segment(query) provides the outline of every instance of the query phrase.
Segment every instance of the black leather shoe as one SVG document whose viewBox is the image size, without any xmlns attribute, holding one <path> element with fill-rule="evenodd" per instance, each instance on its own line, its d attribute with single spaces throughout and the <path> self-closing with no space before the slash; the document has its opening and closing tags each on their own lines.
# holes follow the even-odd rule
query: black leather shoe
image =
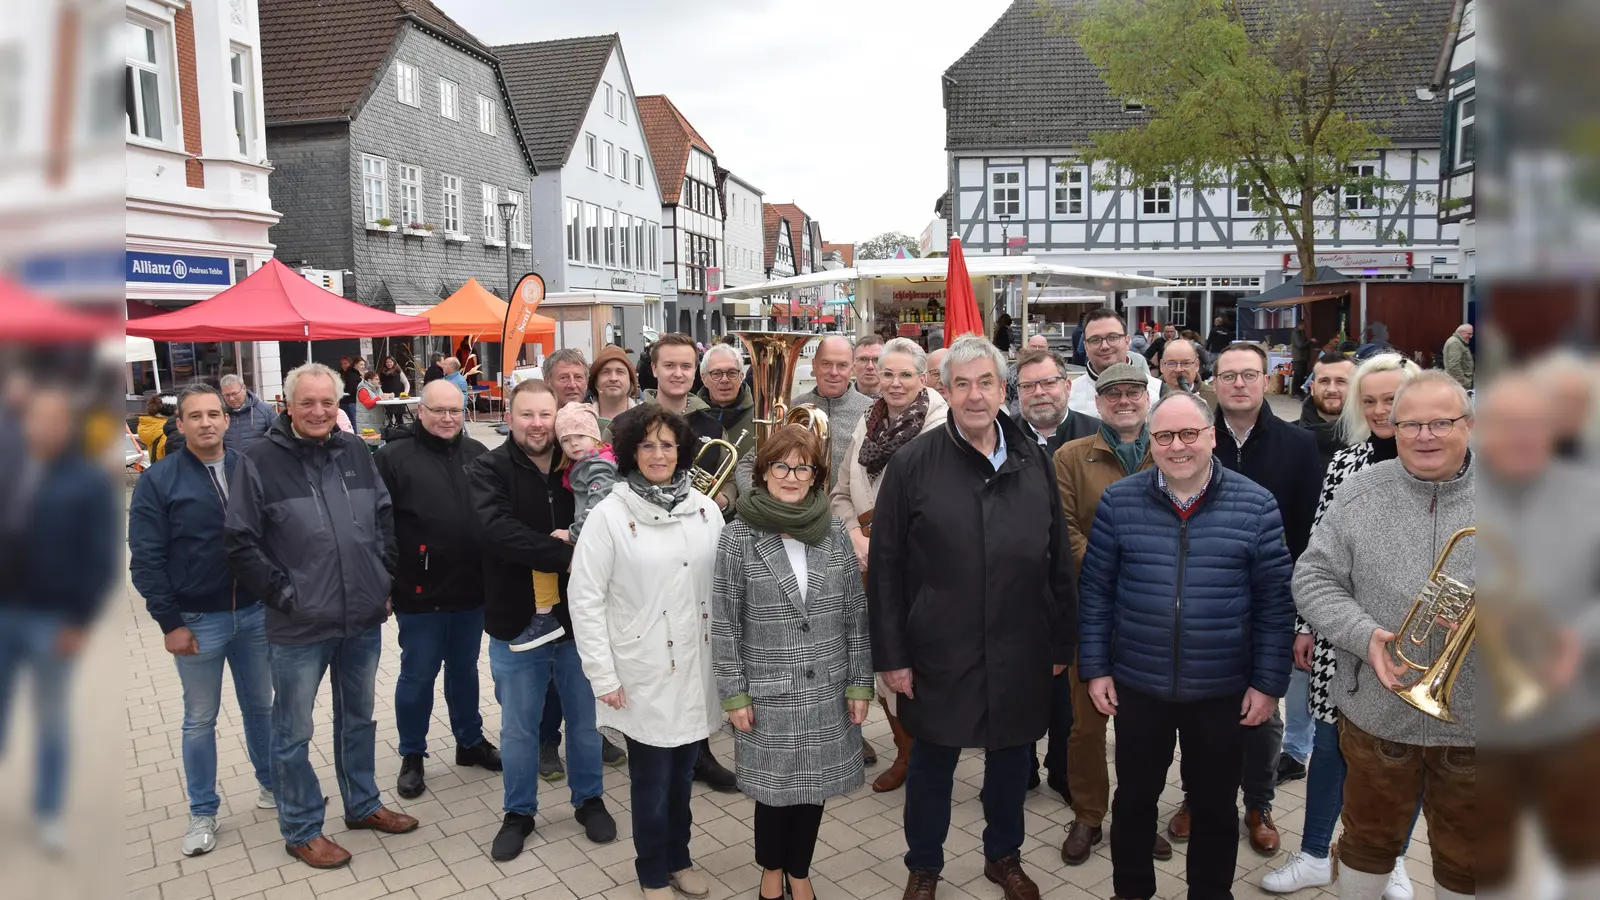
<svg viewBox="0 0 1600 900">
<path fill-rule="evenodd" d="M 1307 766 L 1299 762 L 1287 754 L 1281 754 L 1277 766 L 1276 784 L 1281 785 L 1292 780 L 1304 779 L 1307 775 Z"/>
<path fill-rule="evenodd" d="M 423 755 L 419 754 L 409 754 L 402 757 L 402 763 L 397 780 L 396 791 L 402 799 L 413 799 L 421 795 L 426 790 L 424 775 Z"/>
<path fill-rule="evenodd" d="M 715 791 L 726 793 L 734 793 L 738 791 L 735 775 L 719 763 L 710 750 L 708 740 L 703 740 L 700 744 L 700 750 L 694 768 L 694 780 L 702 782 Z"/>
<path fill-rule="evenodd" d="M 470 766 L 477 766 L 493 772 L 501 772 L 503 767 L 500 751 L 486 738 L 471 747 L 458 747 L 456 754 L 456 765 L 465 767 Z"/>
<path fill-rule="evenodd" d="M 513 860 L 522 852 L 526 837 L 533 832 L 535 823 L 532 817 L 516 813 L 505 813 L 501 828 L 493 840 L 490 854 L 494 860 L 503 862 Z"/>
<path fill-rule="evenodd" d="M 585 801 L 575 812 L 575 818 L 578 823 L 584 826 L 587 839 L 595 844 L 606 844 L 615 840 L 617 835 L 616 823 L 605 807 L 603 800 L 599 797 L 594 797 Z"/>
</svg>

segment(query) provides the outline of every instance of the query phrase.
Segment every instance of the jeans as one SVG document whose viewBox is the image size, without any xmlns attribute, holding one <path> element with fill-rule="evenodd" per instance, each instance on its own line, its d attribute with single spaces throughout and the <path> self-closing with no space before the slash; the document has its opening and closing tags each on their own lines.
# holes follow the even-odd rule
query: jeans
<svg viewBox="0 0 1600 900">
<path fill-rule="evenodd" d="M 1235 799 L 1239 784 L 1247 729 L 1239 724 L 1242 694 L 1184 703 L 1165 700 L 1118 685 L 1115 761 L 1118 783 L 1112 805 L 1110 834 L 1114 890 L 1117 897 L 1149 899 L 1157 890 L 1151 850 L 1156 838 L 1158 803 L 1173 759 L 1175 742 L 1181 741 L 1183 753 L 1181 765 L 1192 824 L 1186 872 L 1190 900 L 1231 900 L 1238 843 L 1238 812 Z"/>
<path fill-rule="evenodd" d="M 324 818 L 324 795 L 308 753 L 314 731 L 313 714 L 317 693 L 325 673 L 331 673 L 334 764 L 346 820 L 358 821 L 374 814 L 382 805 L 375 777 L 375 724 L 373 720 L 375 679 L 381 648 L 381 626 L 374 626 L 358 634 L 301 645 L 269 644 L 274 693 L 272 712 L 272 773 L 276 791 L 280 830 L 288 846 L 299 847 L 321 835 Z"/>
<path fill-rule="evenodd" d="M 1309 690 L 1310 672 L 1297 668 L 1291 668 L 1288 690 L 1284 700 L 1284 717 L 1285 725 L 1282 740 L 1282 751 L 1303 765 L 1307 764 L 1313 750 L 1314 738 L 1314 720 L 1309 711 Z"/>
<path fill-rule="evenodd" d="M 220 803 L 216 790 L 217 750 L 215 727 L 222 700 L 224 663 L 231 672 L 241 715 L 247 752 L 259 785 L 267 790 L 273 787 L 271 764 L 272 706 L 272 675 L 265 629 L 264 608 L 259 602 L 241 610 L 182 614 L 184 624 L 194 635 L 199 648 L 195 655 L 173 656 L 183 692 L 182 756 L 191 816 L 217 816 Z"/>
<path fill-rule="evenodd" d="M 559 745 L 561 741 L 561 725 L 563 717 L 559 693 L 553 682 L 547 692 L 544 710 L 540 724 L 539 741 L 541 745 Z"/>
<path fill-rule="evenodd" d="M 933 744 L 920 738 L 913 741 L 905 786 L 904 825 L 908 850 L 904 858 L 907 870 L 940 873 L 944 864 L 943 845 L 949 830 L 954 773 L 962 749 Z M 1018 853 L 1025 836 L 1023 807 L 1028 790 L 1029 770 L 1034 761 L 1032 745 L 1018 746 L 985 752 L 985 770 L 982 800 L 986 823 L 983 835 L 985 861 L 994 862 Z"/>
<path fill-rule="evenodd" d="M 627 742 L 633 836 L 636 852 L 635 869 L 641 887 L 648 890 L 668 887 L 670 874 L 693 866 L 689 849 L 692 815 L 690 807 L 695 762 L 700 751 L 698 742 L 669 748 L 654 747 L 629 738 Z"/>
<path fill-rule="evenodd" d="M 1067 672 L 1063 671 L 1060 675 L 1054 676 L 1052 683 L 1052 705 L 1047 737 L 1048 744 L 1043 764 L 1048 777 L 1066 779 L 1069 754 L 1069 741 L 1074 721 L 1072 682 Z M 1037 761 L 1036 743 L 1033 752 Z"/>
<path fill-rule="evenodd" d="M 583 671 L 574 641 L 560 640 L 523 652 L 513 652 L 508 642 L 490 637 L 489 656 L 496 698 L 502 709 L 501 730 L 505 812 L 534 816 L 538 809 L 539 770 L 539 726 L 549 685 L 554 682 L 567 716 L 567 775 L 573 807 L 603 794 L 601 739 L 596 727 L 594 694 Z"/>
<path fill-rule="evenodd" d="M 25 666 L 31 670 L 35 721 L 36 767 L 33 800 L 34 814 L 41 820 L 53 819 L 60 814 L 63 804 L 68 770 L 69 714 L 67 706 L 70 695 L 73 660 L 57 653 L 56 643 L 67 622 L 61 617 L 47 612 L 0 608 L 0 757 L 4 752 L 17 672 Z"/>
<path fill-rule="evenodd" d="M 1315 740 L 1306 782 L 1306 801 L 1301 849 L 1302 854 L 1322 859 L 1328 858 L 1335 825 L 1341 813 L 1347 768 L 1339 746 L 1338 725 L 1315 720 Z M 1413 815 L 1400 856 L 1405 854 L 1421 808 L 1419 804 Z"/>
<path fill-rule="evenodd" d="M 395 613 L 402 662 L 395 689 L 395 711 L 399 755 L 426 755 L 428 725 L 433 711 L 434 685 L 442 666 L 444 673 L 444 692 L 452 734 L 458 747 L 474 747 L 484 740 L 479 701 L 478 661 L 483 637 L 484 616 L 481 608 L 457 612 Z"/>
</svg>

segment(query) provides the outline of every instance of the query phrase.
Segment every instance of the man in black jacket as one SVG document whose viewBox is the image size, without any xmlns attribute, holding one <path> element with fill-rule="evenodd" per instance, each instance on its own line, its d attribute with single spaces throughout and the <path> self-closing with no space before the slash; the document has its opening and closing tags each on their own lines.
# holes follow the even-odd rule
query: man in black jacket
<svg viewBox="0 0 1600 900">
<path fill-rule="evenodd" d="M 1066 442 L 1098 433 L 1101 423 L 1098 419 L 1069 409 L 1068 402 L 1070 383 L 1064 362 L 1048 349 L 1041 350 L 1030 346 L 1019 355 L 1016 362 L 1021 420 L 1019 424 L 1025 435 L 1043 447 L 1048 458 Z"/>
<path fill-rule="evenodd" d="M 1355 368 L 1355 361 L 1341 353 L 1329 352 L 1322 355 L 1313 367 L 1310 393 L 1302 405 L 1301 417 L 1296 424 L 1312 432 L 1316 436 L 1321 464 L 1321 471 L 1324 475 L 1334 456 L 1345 445 L 1338 433 L 1337 424 L 1344 407 Z"/>
<path fill-rule="evenodd" d="M 456 387 L 441 380 L 425 386 L 410 434 L 389 441 L 373 457 L 392 498 L 398 558 L 392 594 L 402 658 L 395 690 L 395 714 L 401 763 L 396 790 L 403 799 L 417 798 L 425 789 L 423 761 L 436 681 L 442 666 L 445 673 L 445 698 L 456 747 L 456 764 L 501 771 L 500 753 L 484 735 L 479 707 L 478 666 L 483 629 L 482 562 L 476 516 L 472 508 L 465 469 L 487 448 L 463 433 L 465 402 Z"/>
<path fill-rule="evenodd" d="M 562 482 L 562 456 L 553 431 L 558 398 L 542 379 L 521 382 L 508 397 L 509 440 L 477 458 L 467 470 L 473 507 L 482 538 L 485 630 L 488 634 L 491 672 L 502 711 L 504 820 L 490 850 L 494 860 L 507 861 L 520 855 L 538 810 L 540 727 L 546 695 L 553 679 L 566 716 L 567 772 L 575 816 L 593 843 L 608 843 L 616 838 L 616 826 L 603 801 L 601 739 L 596 726 L 595 699 L 571 636 L 570 614 L 566 599 L 572 548 L 564 539 L 574 517 L 574 496 Z M 562 637 L 525 651 L 513 651 L 510 643 L 522 633 L 536 612 L 535 592 L 549 590 L 552 581 L 557 596 L 553 611 L 563 631 Z"/>
<path fill-rule="evenodd" d="M 1025 837 L 1024 802 L 1034 761 L 1032 744 L 1045 735 L 1051 717 L 1053 680 L 1074 658 L 1076 598 L 1073 558 L 1052 465 L 1043 450 L 1002 413 L 1007 365 L 1002 354 L 984 338 L 969 335 L 955 341 L 944 361 L 952 405 L 947 425 L 920 435 L 900 450 L 879 484 L 867 576 L 874 665 L 888 688 L 897 692 L 898 716 L 914 739 L 905 788 L 906 867 L 909 871 L 904 900 L 934 900 L 950 821 L 952 776 L 963 747 L 985 750 L 984 876 L 1001 887 L 1006 900 L 1038 900 L 1038 887 L 1021 868 L 1019 853 Z"/>
</svg>

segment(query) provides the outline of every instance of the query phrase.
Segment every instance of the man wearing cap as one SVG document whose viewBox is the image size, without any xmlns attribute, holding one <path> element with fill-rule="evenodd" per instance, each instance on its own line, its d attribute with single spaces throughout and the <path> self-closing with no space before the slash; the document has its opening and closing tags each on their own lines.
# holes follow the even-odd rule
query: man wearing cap
<svg viewBox="0 0 1600 900">
<path fill-rule="evenodd" d="M 588 392 L 595 404 L 603 439 L 609 440 L 611 421 L 637 404 L 640 389 L 637 373 L 625 350 L 615 345 L 608 345 L 600 350 L 589 369 L 588 382 Z"/>
</svg>

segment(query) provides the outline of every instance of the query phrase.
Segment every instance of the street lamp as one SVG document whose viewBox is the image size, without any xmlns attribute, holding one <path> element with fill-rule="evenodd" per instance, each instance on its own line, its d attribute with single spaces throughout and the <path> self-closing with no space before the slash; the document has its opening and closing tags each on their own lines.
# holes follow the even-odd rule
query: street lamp
<svg viewBox="0 0 1600 900">
<path fill-rule="evenodd" d="M 499 202 L 497 206 L 503 228 L 507 290 L 505 296 L 507 303 L 511 302 L 513 292 L 515 288 L 512 257 L 511 223 L 519 207 L 518 203 L 507 200 Z M 502 422 L 498 424 L 496 431 L 502 434 L 509 434 L 509 426 L 504 417 L 506 412 L 504 403 L 502 403 Z M 500 363 L 502 380 L 508 366 L 515 368 L 516 360 L 507 361 L 502 357 Z"/>
<path fill-rule="evenodd" d="M 1010 214 L 1001 213 L 998 217 L 1002 224 L 1003 257 L 1009 257 L 1009 238 L 1008 233 Z M 1008 274 L 1004 278 L 1005 289 L 1004 294 L 1004 304 L 1007 314 L 1012 309 L 1012 279 Z M 1022 328 L 1022 340 L 1026 342 L 1026 321 Z"/>
</svg>

